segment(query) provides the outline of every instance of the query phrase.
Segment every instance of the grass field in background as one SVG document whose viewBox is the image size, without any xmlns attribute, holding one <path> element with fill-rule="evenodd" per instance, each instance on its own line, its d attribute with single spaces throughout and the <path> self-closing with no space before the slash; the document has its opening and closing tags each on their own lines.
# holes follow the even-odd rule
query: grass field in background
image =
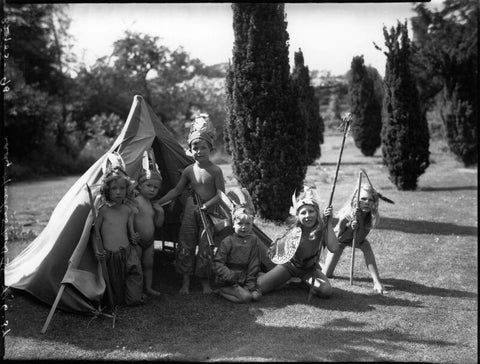
<svg viewBox="0 0 480 364">
<path fill-rule="evenodd" d="M 363 157 L 349 136 L 346 143 L 333 201 L 334 212 L 340 208 L 353 191 L 360 168 L 364 168 L 377 189 L 396 204 L 380 203 L 381 224 L 369 234 L 381 277 L 388 292 L 384 295 L 376 295 L 360 251 L 356 251 L 354 285 L 349 285 L 350 248 L 345 250 L 331 281 L 335 292 L 329 300 L 314 298 L 307 303 L 307 291 L 295 283 L 264 296 L 261 302 L 244 305 L 231 303 L 215 295 L 202 296 L 199 282 L 194 281 L 190 296 L 177 295 L 181 280 L 173 271 L 173 254 L 156 251 L 154 287 L 163 293 L 162 298 L 149 300 L 145 305 L 121 309 L 114 330 L 109 319 L 77 315 L 57 311 L 46 334 L 39 333 L 51 308 L 17 291 L 7 301 L 6 317 L 9 331 L 5 338 L 6 359 L 91 359 L 232 361 L 394 361 L 477 363 L 478 313 L 478 199 L 477 168 L 465 168 L 455 160 L 443 141 L 434 141 L 430 146 L 431 164 L 419 180 L 417 191 L 398 191 L 390 181 L 379 150 L 373 157 Z M 20 240 L 8 242 L 6 257 L 13 259 L 46 224 L 55 205 L 78 177 L 69 177 L 9 184 L 7 191 L 7 229 L 16 228 Z M 321 158 L 308 169 L 306 183 L 316 185 L 323 207 L 328 201 L 341 143 L 341 136 L 326 136 Z M 257 219 L 256 223 L 270 238 L 282 232 L 286 227 Z M 230 165 L 222 165 L 228 189 L 233 183 Z"/>
</svg>

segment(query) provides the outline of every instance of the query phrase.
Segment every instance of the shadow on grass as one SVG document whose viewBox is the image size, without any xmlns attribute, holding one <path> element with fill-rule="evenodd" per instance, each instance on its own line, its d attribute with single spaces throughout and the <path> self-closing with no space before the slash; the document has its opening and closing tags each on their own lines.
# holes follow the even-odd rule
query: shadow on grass
<svg viewBox="0 0 480 364">
<path fill-rule="evenodd" d="M 395 218 L 382 217 L 379 224 L 376 228 L 386 230 L 394 230 L 408 233 L 421 234 L 450 235 L 473 236 L 478 236 L 478 231 L 477 227 L 466 226 L 462 226 L 450 223 L 436 222 L 421 220 L 407 220 Z"/>
<path fill-rule="evenodd" d="M 478 297 L 477 293 L 444 288 L 427 286 L 417 282 L 401 279 L 391 278 L 382 279 L 382 283 L 387 290 L 387 295 L 382 296 L 380 297 L 387 297 L 389 291 L 397 291 L 409 293 L 421 296 L 436 296 L 440 297 L 473 298 Z M 354 279 L 356 281 L 371 284 L 371 278 L 365 277 L 359 277 Z M 334 279 L 348 282 L 350 277 L 339 276 L 335 276 Z M 420 308 L 424 306 L 416 306 Z"/>
<path fill-rule="evenodd" d="M 85 316 L 57 312 L 47 333 L 40 335 L 40 328 L 47 313 L 47 308 L 40 309 L 30 301 L 22 298 L 13 305 L 9 317 L 12 335 L 28 341 L 27 353 L 32 345 L 39 345 L 39 350 L 61 358 L 69 358 L 80 353 L 83 359 L 103 358 L 129 360 L 162 359 L 191 361 L 220 360 L 239 360 L 253 357 L 262 360 L 313 361 L 389 361 L 406 352 L 412 346 L 448 347 L 459 346 L 455 342 L 436 339 L 425 339 L 412 332 L 406 334 L 403 327 L 377 328 L 367 317 L 360 321 L 356 315 L 349 318 L 344 312 L 332 313 L 325 309 L 332 300 L 312 299 L 312 304 L 306 304 L 306 298 L 301 300 L 304 304 L 292 304 L 273 296 L 256 303 L 245 305 L 231 303 L 216 295 L 204 295 L 197 292 L 187 296 L 165 294 L 160 298 L 151 300 L 143 306 L 120 308 L 115 329 L 110 319 L 102 318 L 93 320 Z"/>
<path fill-rule="evenodd" d="M 343 289 L 337 285 L 335 285 L 335 281 L 331 281 L 333 288 L 333 295 L 328 299 L 322 299 L 314 296 L 310 301 L 307 301 L 308 295 L 307 287 L 303 284 L 299 283 L 292 283 L 278 290 L 271 292 L 264 296 L 261 305 L 278 308 L 298 304 L 308 305 L 330 311 L 363 313 L 376 310 L 375 305 L 410 307 L 425 307 L 420 300 L 412 300 L 397 298 L 386 295 L 380 295 L 372 293 L 360 293 Z"/>
<path fill-rule="evenodd" d="M 428 192 L 448 191 L 452 191 L 471 190 L 478 190 L 478 186 L 464 186 L 444 187 L 430 187 L 426 186 L 428 187 L 422 187 L 418 190 Z"/>
<path fill-rule="evenodd" d="M 388 361 L 403 357 L 411 346 L 447 347 L 459 346 L 458 342 L 435 339 L 425 339 L 403 327 L 378 328 L 371 320 L 371 315 L 357 315 L 363 312 L 374 311 L 378 305 L 392 306 L 389 310 L 394 311 L 396 306 L 420 307 L 420 302 L 378 295 L 357 293 L 337 288 L 330 299 L 313 298 L 307 303 L 308 290 L 298 284 L 292 284 L 264 296 L 260 302 L 245 305 L 232 303 L 215 294 L 203 296 L 198 280 L 192 280 L 191 295 L 183 296 L 177 293 L 181 283 L 180 276 L 173 270 L 173 254 L 155 251 L 154 287 L 162 292 L 161 298 L 150 298 L 145 305 L 119 308 L 116 327 L 112 329 L 112 320 L 105 318 L 92 319 L 88 316 L 56 312 L 46 335 L 39 333 L 50 308 L 45 305 L 39 305 L 24 294 L 9 302 L 8 319 L 12 329 L 10 342 L 26 340 L 25 352 L 30 353 L 32 345 L 38 345 L 37 354 L 51 355 L 58 359 L 81 355 L 82 359 L 139 360 L 151 359 L 192 361 L 221 360 L 240 361 L 244 360 L 319 361 Z M 407 281 L 386 279 L 385 283 L 398 289 L 421 294 L 422 286 Z M 432 290 L 429 294 L 443 294 L 442 290 Z"/>
</svg>

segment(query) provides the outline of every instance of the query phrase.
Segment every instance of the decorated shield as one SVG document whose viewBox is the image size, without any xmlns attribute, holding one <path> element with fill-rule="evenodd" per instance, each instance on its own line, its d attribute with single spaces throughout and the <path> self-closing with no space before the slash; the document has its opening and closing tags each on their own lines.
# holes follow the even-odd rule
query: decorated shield
<svg viewBox="0 0 480 364">
<path fill-rule="evenodd" d="M 302 234 L 302 229 L 296 226 L 287 231 L 287 233 L 281 237 L 275 240 L 269 250 L 269 257 L 273 263 L 278 264 L 283 264 L 289 261 L 295 254 L 300 243 L 301 238 Z"/>
</svg>

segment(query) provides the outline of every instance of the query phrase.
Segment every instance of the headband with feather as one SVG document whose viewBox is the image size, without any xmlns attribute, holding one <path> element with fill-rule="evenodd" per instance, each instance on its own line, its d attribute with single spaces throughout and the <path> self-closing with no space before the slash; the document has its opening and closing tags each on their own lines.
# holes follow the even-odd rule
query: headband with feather
<svg viewBox="0 0 480 364">
<path fill-rule="evenodd" d="M 297 215 L 298 209 L 304 205 L 312 205 L 319 209 L 319 199 L 315 191 L 315 187 L 305 186 L 302 192 L 296 197 L 295 191 L 292 196 L 292 205 L 289 211 L 291 215 Z"/>
<path fill-rule="evenodd" d="M 214 127 L 209 118 L 209 115 L 205 113 L 201 113 L 195 117 L 191 124 L 190 131 L 188 139 L 188 145 L 190 145 L 194 139 L 202 139 L 208 142 L 212 147 L 215 137 L 216 131 Z"/>
<path fill-rule="evenodd" d="M 163 179 L 158 166 L 155 161 L 155 156 L 152 148 L 148 148 L 150 149 L 145 150 L 143 154 L 142 161 L 142 170 L 138 179 L 138 183 L 141 184 L 147 180 L 157 180 L 161 182 Z"/>
</svg>

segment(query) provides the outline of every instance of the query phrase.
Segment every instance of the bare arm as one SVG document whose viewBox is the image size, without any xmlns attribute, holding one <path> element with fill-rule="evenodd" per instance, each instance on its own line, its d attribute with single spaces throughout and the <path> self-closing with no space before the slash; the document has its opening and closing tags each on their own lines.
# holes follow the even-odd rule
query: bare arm
<svg viewBox="0 0 480 364">
<path fill-rule="evenodd" d="M 130 211 L 128 218 L 127 224 L 127 228 L 129 239 L 130 243 L 134 245 L 138 244 L 139 234 L 136 233 L 134 229 L 134 221 L 135 213 L 132 211 Z"/>
<path fill-rule="evenodd" d="M 176 186 L 169 191 L 162 197 L 156 202 L 160 204 L 160 205 L 173 199 L 181 194 L 185 188 L 189 181 L 187 174 L 187 170 L 192 167 L 189 166 L 183 170 L 179 180 Z"/>
<path fill-rule="evenodd" d="M 94 248 L 94 253 L 98 258 L 104 256 L 105 252 L 99 250 L 104 248 L 103 247 L 101 232 L 101 228 L 103 223 L 103 210 L 99 209 L 97 216 L 94 222 L 94 226 L 92 239 L 94 239 L 93 250 Z"/>
<path fill-rule="evenodd" d="M 158 202 L 152 202 L 152 206 L 155 212 L 154 218 L 154 222 L 155 226 L 160 227 L 162 227 L 164 223 L 165 214 L 163 209 Z"/>
<path fill-rule="evenodd" d="M 341 218 L 338 222 L 334 230 L 337 237 L 339 236 L 345 232 L 347 228 L 348 219 L 346 218 Z"/>
</svg>

